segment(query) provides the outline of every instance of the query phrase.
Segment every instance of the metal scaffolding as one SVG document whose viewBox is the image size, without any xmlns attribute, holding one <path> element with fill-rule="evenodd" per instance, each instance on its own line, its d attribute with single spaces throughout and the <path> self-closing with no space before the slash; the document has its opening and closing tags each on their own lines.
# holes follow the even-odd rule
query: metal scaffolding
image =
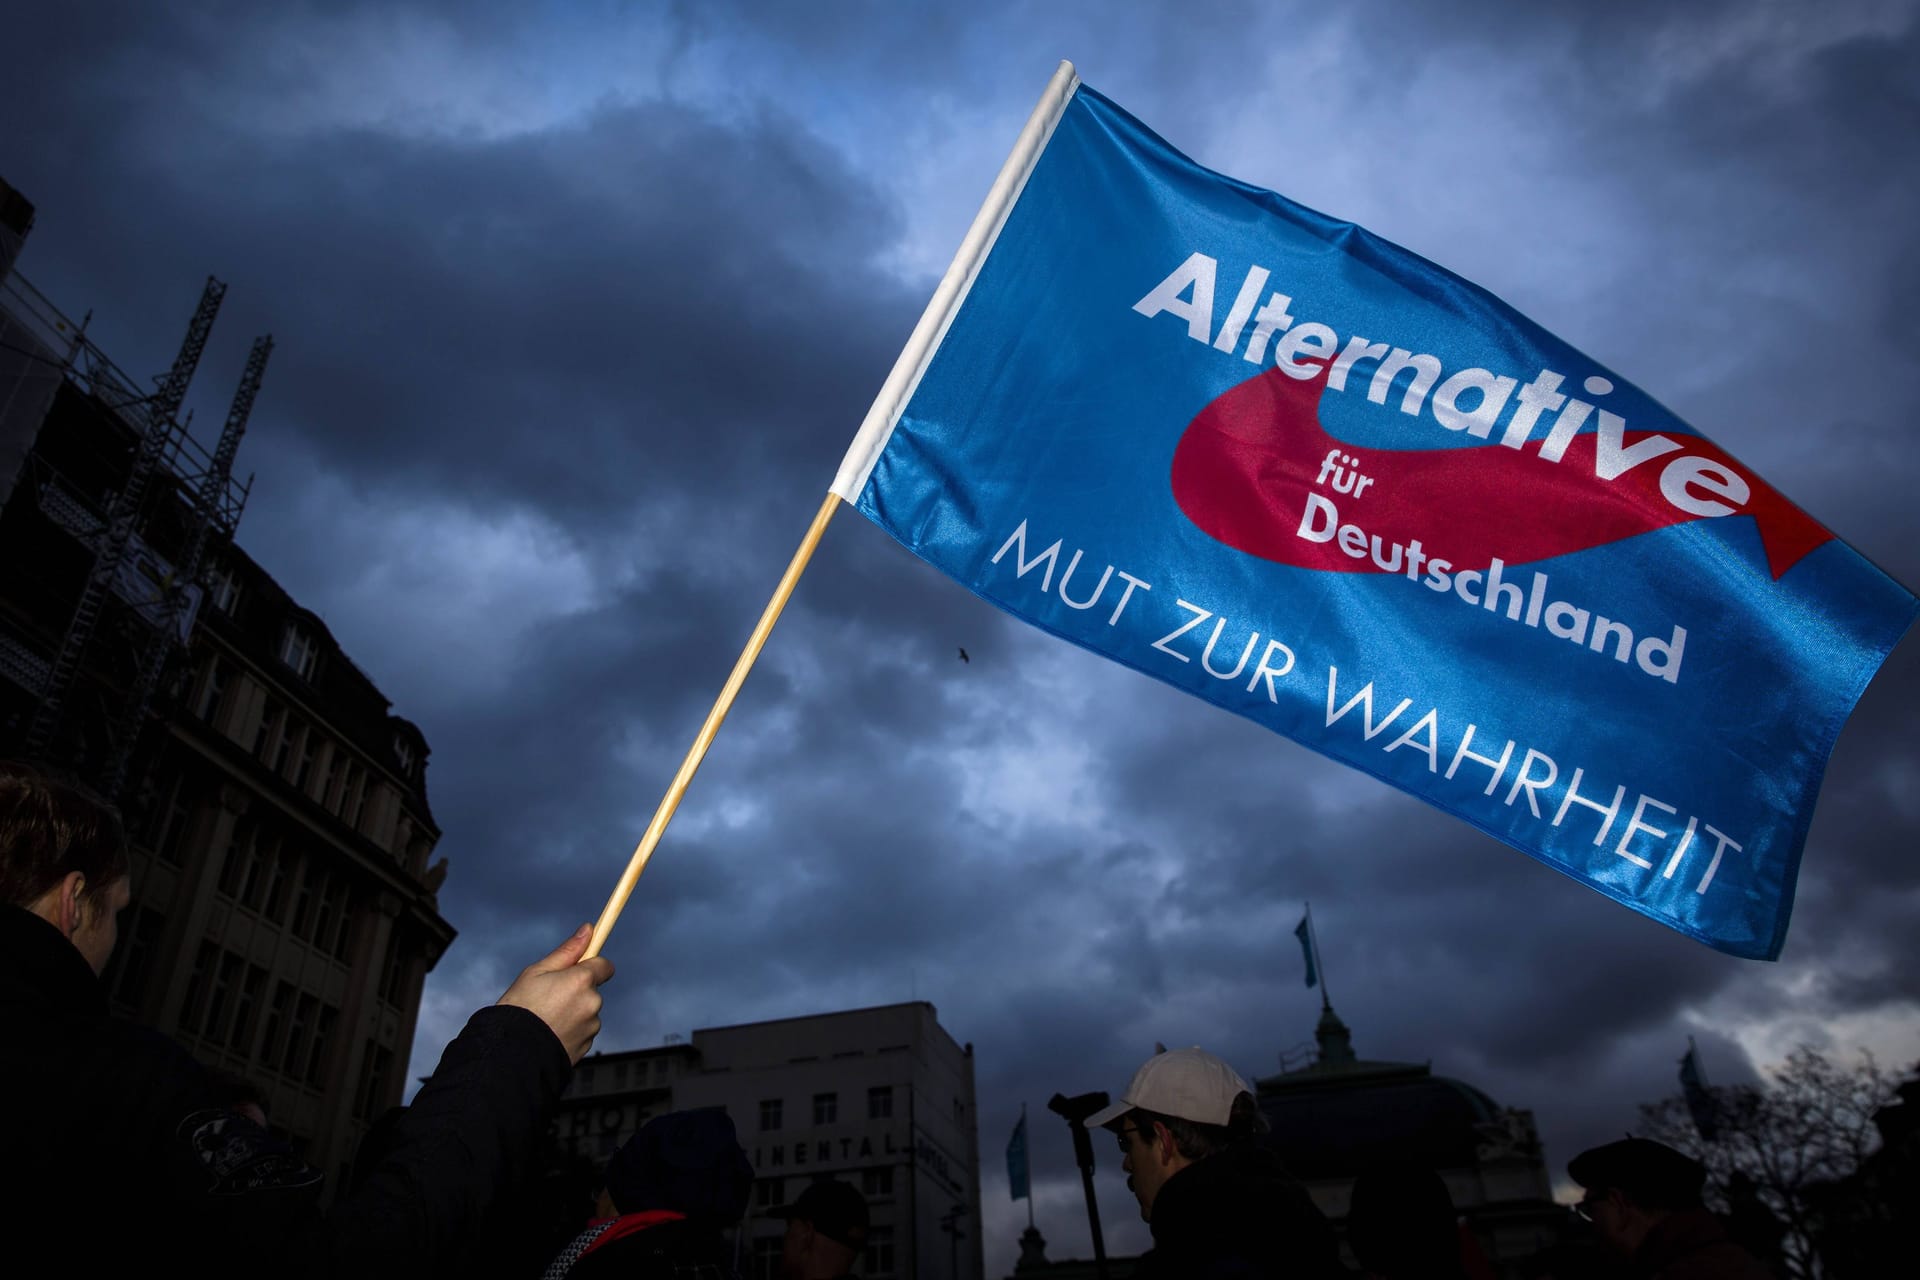
<svg viewBox="0 0 1920 1280">
<path fill-rule="evenodd" d="M 128 604 L 122 629 L 132 642 L 132 681 L 116 707 L 108 707 L 106 757 L 90 772 L 100 789 L 112 798 L 122 787 L 167 658 L 186 642 L 202 593 L 199 581 L 210 550 L 234 535 L 250 484 L 234 484 L 231 468 L 273 345 L 270 336 L 256 339 L 220 438 L 211 454 L 195 441 L 178 414 L 209 337 L 227 286 L 210 276 L 177 355 L 151 394 L 144 394 L 86 337 L 84 324 L 74 328 L 16 273 L 6 281 L 9 310 L 49 333 L 69 337 L 63 371 L 67 382 L 130 429 L 135 437 L 124 479 L 99 507 L 42 458 L 32 466 L 41 512 L 93 552 L 87 577 L 54 657 L 44 661 L 16 642 L 4 647 L 16 660 L 7 664 L 39 686 L 39 698 L 24 747 L 31 758 L 52 754 L 72 695 L 93 651 L 96 634 L 114 595 Z M 173 514 L 182 547 L 170 564 L 143 537 L 159 511 Z"/>
</svg>

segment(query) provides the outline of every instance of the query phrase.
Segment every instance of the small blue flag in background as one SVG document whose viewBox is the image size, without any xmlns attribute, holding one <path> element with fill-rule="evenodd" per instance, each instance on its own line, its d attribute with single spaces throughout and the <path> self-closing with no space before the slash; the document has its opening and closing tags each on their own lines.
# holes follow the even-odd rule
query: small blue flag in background
<svg viewBox="0 0 1920 1280">
<path fill-rule="evenodd" d="M 1711 1142 L 1718 1137 L 1718 1108 L 1716 1100 L 1706 1082 L 1697 1051 L 1690 1038 L 1689 1048 L 1680 1063 L 1679 1078 L 1687 1108 L 1697 1131 L 1703 1140 Z"/>
<path fill-rule="evenodd" d="M 1011 1200 L 1019 1200 L 1030 1196 L 1026 1117 L 1024 1110 L 1013 1131 L 1006 1149 L 1006 1156 Z"/>
<path fill-rule="evenodd" d="M 1316 987 L 1318 980 L 1318 976 L 1311 936 L 1310 917 L 1304 916 L 1294 932 L 1301 944 L 1305 966 L 1305 985 L 1309 988 Z"/>
</svg>

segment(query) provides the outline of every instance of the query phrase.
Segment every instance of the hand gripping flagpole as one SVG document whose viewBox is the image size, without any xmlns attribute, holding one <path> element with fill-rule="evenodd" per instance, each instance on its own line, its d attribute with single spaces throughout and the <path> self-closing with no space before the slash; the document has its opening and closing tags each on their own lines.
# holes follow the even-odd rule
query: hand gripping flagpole
<svg viewBox="0 0 1920 1280">
<path fill-rule="evenodd" d="M 928 305 L 860 427 L 828 493 L 602 911 L 582 959 L 598 956 L 647 864 L 841 501 L 855 502 L 898 419 L 992 245 L 1079 82 L 1071 62 L 1059 64 Z"/>
</svg>

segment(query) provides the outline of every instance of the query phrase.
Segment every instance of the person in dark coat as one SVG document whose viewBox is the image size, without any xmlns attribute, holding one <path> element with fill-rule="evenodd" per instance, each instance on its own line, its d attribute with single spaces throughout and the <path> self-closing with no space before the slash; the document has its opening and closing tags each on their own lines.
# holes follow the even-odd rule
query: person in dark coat
<svg viewBox="0 0 1920 1280">
<path fill-rule="evenodd" d="M 779 1280 L 844 1280 L 866 1245 L 870 1231 L 869 1205 L 861 1191 L 844 1181 L 829 1178 L 812 1181 L 792 1203 L 770 1211 L 768 1216 L 786 1221 L 778 1272 Z"/>
<path fill-rule="evenodd" d="M 1492 1275 L 1476 1242 L 1462 1227 L 1443 1178 L 1432 1168 L 1407 1162 L 1392 1162 L 1369 1167 L 1355 1181 L 1345 1225 L 1347 1240 L 1365 1275 L 1375 1280 L 1476 1280 Z"/>
<path fill-rule="evenodd" d="M 490 1203 L 522 1176 L 551 1106 L 599 1030 L 600 986 L 612 973 L 605 960 L 579 961 L 591 936 L 587 927 L 521 973 L 496 1005 L 475 1013 L 396 1126 L 385 1158 L 328 1214 L 319 1210 L 322 1176 L 232 1105 L 232 1089 L 164 1036 L 109 1016 L 100 977 L 117 939 L 117 913 L 129 900 L 126 847 L 116 813 L 92 794 L 26 766 L 0 764 L 0 1099 L 0 1228 L 8 1274 L 142 1274 L 336 1276 L 430 1275 L 474 1234 Z"/>
<path fill-rule="evenodd" d="M 1340 1274 L 1336 1238 L 1330 1225 L 1264 1139 L 1267 1127 L 1247 1083 L 1222 1060 L 1196 1047 L 1159 1052 L 1138 1070 L 1120 1102 L 1087 1118 L 1088 1127 L 1105 1127 L 1117 1134 L 1128 1183 L 1151 1230 L 1155 1246 L 1139 1260 L 1135 1275 L 1142 1280 L 1251 1280 L 1331 1277 Z"/>
<path fill-rule="evenodd" d="M 742 1221 L 754 1177 L 730 1116 L 718 1107 L 655 1116 L 618 1150 L 606 1169 L 600 1217 L 561 1251 L 545 1271 L 543 1280 L 737 1280 L 724 1232 Z"/>
<path fill-rule="evenodd" d="M 1597 1235 L 1611 1250 L 1630 1261 L 1634 1275 L 1654 1280 L 1772 1280 L 1772 1273 L 1730 1238 L 1721 1221 L 1704 1208 L 1701 1195 L 1706 1173 L 1703 1164 L 1670 1147 L 1650 1139 L 1628 1138 L 1585 1151 L 1569 1163 L 1569 1176 L 1586 1190 L 1576 1210 L 1593 1223 Z"/>
</svg>

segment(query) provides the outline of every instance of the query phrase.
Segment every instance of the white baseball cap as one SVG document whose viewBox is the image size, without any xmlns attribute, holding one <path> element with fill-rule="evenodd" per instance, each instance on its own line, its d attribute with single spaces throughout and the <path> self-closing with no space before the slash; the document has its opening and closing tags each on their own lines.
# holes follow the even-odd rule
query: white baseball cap
<svg viewBox="0 0 1920 1280">
<path fill-rule="evenodd" d="M 1224 1061 L 1196 1046 L 1157 1053 L 1139 1068 L 1120 1101 L 1085 1119 L 1086 1128 L 1102 1127 L 1136 1108 L 1207 1125 L 1226 1126 L 1230 1119 L 1233 1101 L 1241 1093 L 1253 1093 L 1251 1086 Z"/>
</svg>

